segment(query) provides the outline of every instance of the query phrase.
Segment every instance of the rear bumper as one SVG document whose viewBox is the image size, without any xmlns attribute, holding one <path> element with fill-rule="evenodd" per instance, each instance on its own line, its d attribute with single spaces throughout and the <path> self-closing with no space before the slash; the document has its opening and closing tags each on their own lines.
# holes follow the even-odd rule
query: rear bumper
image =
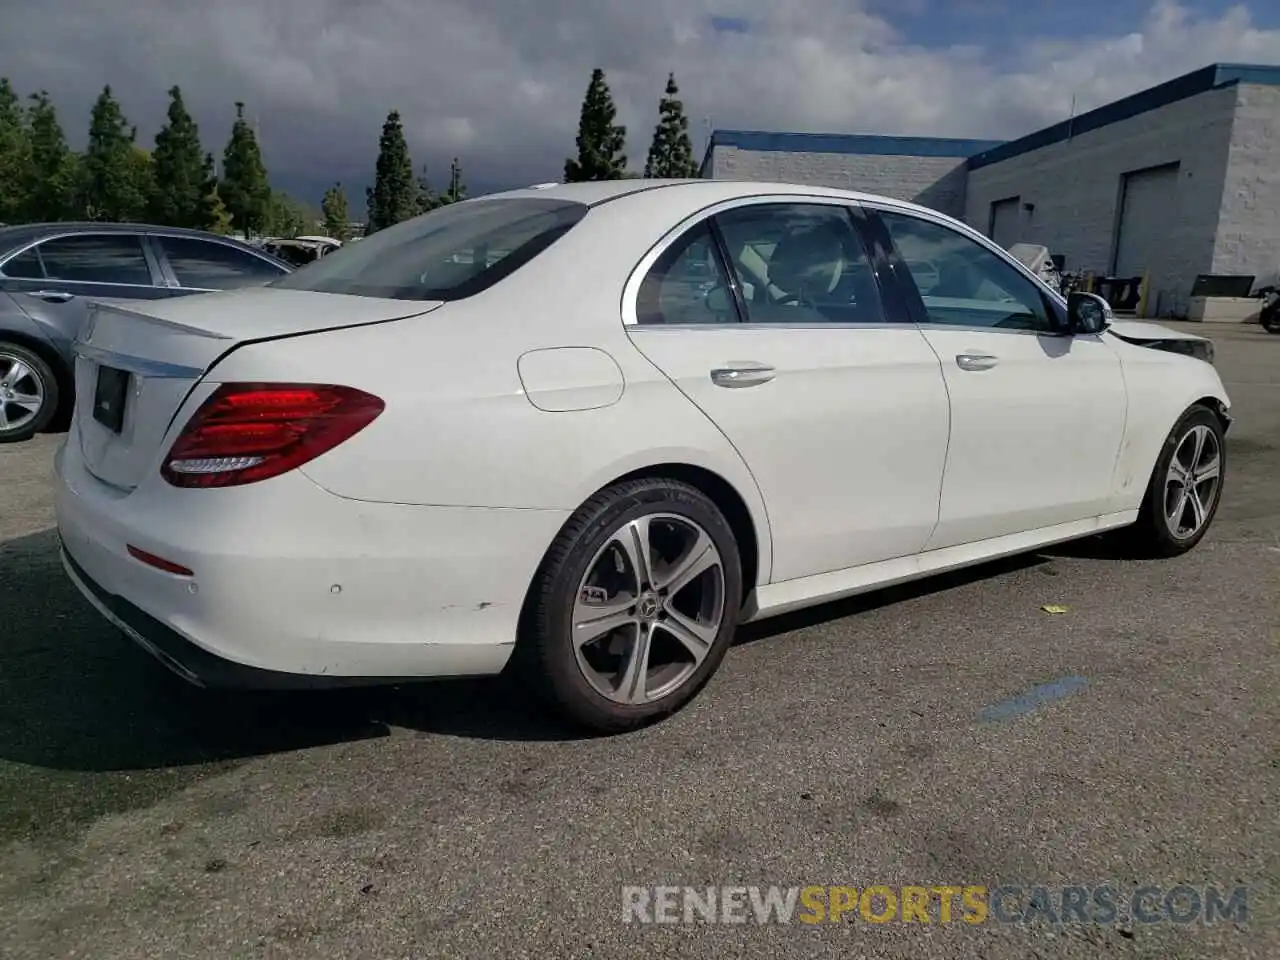
<svg viewBox="0 0 1280 960">
<path fill-rule="evenodd" d="M 67 551 L 64 544 L 61 550 L 61 560 L 68 577 L 100 614 L 172 672 L 193 685 L 200 687 L 249 690 L 289 690 L 325 688 L 382 683 L 377 678 L 342 678 L 289 673 L 252 667 L 220 657 L 195 644 L 122 597 L 111 594 L 92 579 Z M 388 683 L 397 678 L 387 678 Z"/>
<path fill-rule="evenodd" d="M 85 470 L 74 426 L 56 460 L 57 521 L 67 575 L 100 613 L 186 680 L 203 685 L 273 689 L 323 687 L 499 673 L 513 651 L 520 609 L 539 561 L 566 517 L 559 511 L 499 510 L 364 503 L 329 494 L 297 471 L 262 483 L 221 490 L 178 490 L 156 476 L 128 495 L 100 482 Z M 157 569 L 130 555 L 129 545 L 191 570 L 190 577 Z"/>
</svg>

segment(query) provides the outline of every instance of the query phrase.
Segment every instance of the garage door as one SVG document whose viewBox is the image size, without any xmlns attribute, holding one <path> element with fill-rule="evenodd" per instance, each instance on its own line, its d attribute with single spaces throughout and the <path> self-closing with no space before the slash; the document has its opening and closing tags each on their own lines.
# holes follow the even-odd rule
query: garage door
<svg viewBox="0 0 1280 960">
<path fill-rule="evenodd" d="M 1177 163 L 1124 174 L 1121 206 L 1113 274 L 1122 277 L 1137 277 L 1148 271 L 1156 272 L 1167 256 L 1170 229 L 1177 214 L 1177 195 L 1179 168 Z"/>
<path fill-rule="evenodd" d="M 993 241 L 1003 248 L 1007 249 L 1022 239 L 1020 225 L 1020 196 L 994 202 L 991 206 L 990 236 Z"/>
</svg>

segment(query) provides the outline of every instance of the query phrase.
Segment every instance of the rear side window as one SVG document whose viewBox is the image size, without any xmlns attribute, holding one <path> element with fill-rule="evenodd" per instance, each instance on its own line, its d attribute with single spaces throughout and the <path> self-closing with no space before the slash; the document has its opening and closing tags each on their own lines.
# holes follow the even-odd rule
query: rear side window
<svg viewBox="0 0 1280 960">
<path fill-rule="evenodd" d="M 24 279 L 44 279 L 44 273 L 37 249 L 32 248 L 6 262 L 3 268 L 4 275 L 11 278 Z"/>
<path fill-rule="evenodd" d="M 152 286 L 152 276 L 139 237 L 131 234 L 101 234 L 73 236 L 51 239 L 39 245 L 39 253 L 47 278 L 68 281 L 105 284 Z"/>
<path fill-rule="evenodd" d="M 157 236 L 156 240 L 164 252 L 180 287 L 210 290 L 231 289 L 248 285 L 264 283 L 282 276 L 285 270 L 260 257 L 225 244 L 193 238 Z"/>
<path fill-rule="evenodd" d="M 588 209 L 584 204 L 538 198 L 477 200 L 451 204 L 377 232 L 357 242 L 348 244 L 272 284 L 276 287 L 360 296 L 412 300 L 457 300 L 480 293 L 530 261 L 580 221 Z"/>
</svg>

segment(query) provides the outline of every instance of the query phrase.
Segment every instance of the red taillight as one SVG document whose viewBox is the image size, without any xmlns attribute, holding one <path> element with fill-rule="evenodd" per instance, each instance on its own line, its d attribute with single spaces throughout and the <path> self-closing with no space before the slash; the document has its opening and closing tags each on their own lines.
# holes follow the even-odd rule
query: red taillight
<svg viewBox="0 0 1280 960">
<path fill-rule="evenodd" d="M 221 385 L 194 414 L 170 449 L 160 472 L 169 483 L 181 487 L 221 487 L 251 483 L 277 476 L 301 465 L 336 447 L 373 421 L 384 410 L 384 402 L 375 396 L 350 387 L 314 384 L 251 383 Z"/>
</svg>

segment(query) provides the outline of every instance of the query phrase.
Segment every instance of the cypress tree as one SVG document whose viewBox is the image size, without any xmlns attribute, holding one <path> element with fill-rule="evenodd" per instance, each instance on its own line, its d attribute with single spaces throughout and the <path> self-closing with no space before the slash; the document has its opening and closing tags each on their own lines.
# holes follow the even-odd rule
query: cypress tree
<svg viewBox="0 0 1280 960">
<path fill-rule="evenodd" d="M 385 120 L 380 138 L 374 186 L 367 189 L 368 223 L 367 233 L 372 233 L 416 215 L 420 208 L 419 186 L 414 177 L 412 162 L 404 135 L 400 114 L 392 109 Z"/>
<path fill-rule="evenodd" d="M 30 96 L 26 114 L 30 153 L 30 162 L 24 197 L 26 207 L 25 219 L 29 221 L 57 221 L 74 217 L 78 159 L 69 149 L 54 106 L 47 92 L 41 91 Z"/>
<path fill-rule="evenodd" d="M 271 191 L 267 174 L 255 132 L 244 116 L 245 103 L 236 102 L 236 118 L 223 155 L 222 179 L 219 188 L 219 195 L 231 217 L 234 228 L 249 236 L 262 233 L 270 213 Z"/>
<path fill-rule="evenodd" d="M 0 223 L 13 223 L 26 218 L 26 191 L 31 173 L 31 147 L 28 129 L 18 96 L 7 78 L 0 78 Z"/>
<path fill-rule="evenodd" d="M 85 215 L 92 221 L 137 221 L 145 212 L 147 196 L 139 179 L 139 164 L 135 154 L 136 130 L 129 125 L 108 84 L 103 90 L 92 109 L 88 145 L 82 161 L 82 204 Z"/>
<path fill-rule="evenodd" d="M 212 158 L 207 156 L 201 147 L 197 125 L 186 109 L 179 86 L 169 89 L 170 102 L 166 123 L 157 134 L 152 154 L 153 174 L 150 208 L 150 219 L 159 224 L 200 229 L 208 226 L 207 198 L 209 183 L 213 176 Z"/>
<path fill-rule="evenodd" d="M 679 90 L 672 72 L 669 76 L 659 107 L 660 120 L 655 128 L 644 171 L 645 178 L 688 178 L 697 176 L 698 168 L 693 158 L 693 150 L 689 135 L 689 123 L 684 111 L 682 100 L 678 99 Z"/>
<path fill-rule="evenodd" d="M 341 183 L 336 183 L 325 192 L 322 202 L 322 211 L 326 235 L 345 242 L 348 237 L 349 212 L 347 199 Z"/>
<path fill-rule="evenodd" d="M 616 109 L 602 68 L 596 67 L 593 72 L 582 106 L 577 141 L 578 157 L 565 160 L 564 182 L 611 180 L 624 178 L 626 170 L 625 141 L 626 127 L 615 124 Z"/>
</svg>

